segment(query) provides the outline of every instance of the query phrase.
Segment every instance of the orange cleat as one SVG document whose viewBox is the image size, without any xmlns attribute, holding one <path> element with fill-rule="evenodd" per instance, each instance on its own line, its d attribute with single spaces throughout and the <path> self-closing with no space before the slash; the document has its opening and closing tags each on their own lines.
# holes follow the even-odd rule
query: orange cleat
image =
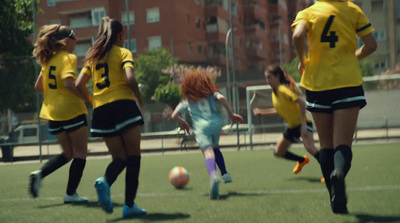
<svg viewBox="0 0 400 223">
<path fill-rule="evenodd" d="M 297 161 L 297 163 L 293 170 L 293 173 L 296 174 L 297 174 L 302 170 L 303 166 L 307 164 L 307 162 L 308 164 L 310 160 L 309 160 L 308 156 L 304 155 L 303 156 L 305 160 L 302 162 Z"/>
</svg>

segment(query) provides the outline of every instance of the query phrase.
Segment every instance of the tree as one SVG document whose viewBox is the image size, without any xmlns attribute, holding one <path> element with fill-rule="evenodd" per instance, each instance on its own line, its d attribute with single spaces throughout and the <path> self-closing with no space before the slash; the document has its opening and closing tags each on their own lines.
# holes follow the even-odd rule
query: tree
<svg viewBox="0 0 400 223">
<path fill-rule="evenodd" d="M 137 79 L 140 84 L 141 92 L 143 94 L 143 98 L 145 102 L 151 102 L 156 88 L 160 85 L 166 85 L 171 80 L 170 76 L 162 72 L 165 68 L 172 66 L 171 55 L 165 48 L 159 48 L 154 50 L 148 51 L 146 55 L 139 55 L 135 62 L 136 68 L 135 74 Z"/>
<path fill-rule="evenodd" d="M 298 71 L 298 67 L 300 60 L 299 62 L 298 56 L 291 61 L 290 62 L 283 65 L 283 69 L 291 76 L 293 77 L 296 82 L 299 82 L 301 78 L 300 72 Z"/>
<path fill-rule="evenodd" d="M 32 55 L 33 45 L 27 38 L 33 33 L 32 4 L 32 0 L 3 0 L 0 6 L 0 94 L 0 113 L 4 113 L 8 108 L 17 112 L 26 111 L 32 111 L 36 106 L 35 92 L 33 87 L 36 75 L 33 63 Z"/>
</svg>

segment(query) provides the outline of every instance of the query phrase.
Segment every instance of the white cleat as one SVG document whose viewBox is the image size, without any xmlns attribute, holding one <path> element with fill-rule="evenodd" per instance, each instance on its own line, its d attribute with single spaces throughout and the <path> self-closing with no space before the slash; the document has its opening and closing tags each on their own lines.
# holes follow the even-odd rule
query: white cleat
<svg viewBox="0 0 400 223">
<path fill-rule="evenodd" d="M 88 199 L 79 195 L 78 193 L 74 193 L 73 195 L 69 195 L 65 193 L 64 196 L 64 202 L 65 204 L 72 203 L 84 203 L 88 202 Z"/>
<path fill-rule="evenodd" d="M 29 184 L 29 191 L 31 195 L 33 198 L 37 198 L 39 194 L 39 192 L 41 185 L 41 172 L 40 170 L 36 170 L 38 171 L 31 172 L 29 179 L 30 183 Z"/>
</svg>

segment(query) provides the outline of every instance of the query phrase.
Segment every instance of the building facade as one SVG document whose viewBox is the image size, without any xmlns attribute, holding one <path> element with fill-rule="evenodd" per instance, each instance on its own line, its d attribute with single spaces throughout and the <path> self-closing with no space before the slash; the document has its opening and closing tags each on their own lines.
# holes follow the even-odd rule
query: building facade
<svg viewBox="0 0 400 223">
<path fill-rule="evenodd" d="M 399 72 L 400 70 L 400 0 L 358 0 L 354 2 L 361 7 L 370 20 L 375 30 L 374 35 L 378 43 L 378 50 L 371 56 L 376 58 L 375 68 L 377 72 L 384 71 L 388 69 Z M 359 45 L 363 44 L 359 40 Z"/>
</svg>

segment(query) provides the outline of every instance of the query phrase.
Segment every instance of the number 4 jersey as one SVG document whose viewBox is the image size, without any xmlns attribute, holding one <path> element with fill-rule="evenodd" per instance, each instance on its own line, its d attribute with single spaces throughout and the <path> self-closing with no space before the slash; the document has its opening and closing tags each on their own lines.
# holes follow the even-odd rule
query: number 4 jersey
<svg viewBox="0 0 400 223">
<path fill-rule="evenodd" d="M 46 119 L 56 121 L 65 121 L 76 117 L 82 114 L 88 114 L 83 100 L 75 95 L 68 89 L 64 85 L 64 81 L 68 78 L 73 78 L 75 81 L 77 58 L 75 55 L 59 49 L 54 55 L 47 64 L 42 66 L 41 72 L 44 95 L 44 99 L 39 117 Z"/>
<path fill-rule="evenodd" d="M 292 25 L 293 30 L 299 24 L 304 24 L 307 28 L 307 36 L 309 44 L 308 60 L 301 81 L 302 86 L 308 90 L 313 91 L 321 91 L 347 87 L 358 86 L 362 84 L 362 76 L 357 57 L 354 55 L 357 48 L 357 42 L 356 35 L 362 37 L 373 32 L 374 30 L 368 18 L 359 7 L 350 1 L 337 1 L 319 0 L 313 5 L 303 10 L 298 13 L 295 20 Z"/>
<path fill-rule="evenodd" d="M 93 78 L 93 107 L 96 108 L 102 105 L 119 100 L 134 100 L 133 94 L 131 90 L 126 81 L 124 69 L 128 67 L 134 68 L 134 63 L 133 59 L 132 54 L 129 50 L 113 45 L 108 54 L 105 60 L 101 60 L 95 64 L 91 64 L 87 63 L 84 67 L 81 72 L 88 75 Z"/>
</svg>

